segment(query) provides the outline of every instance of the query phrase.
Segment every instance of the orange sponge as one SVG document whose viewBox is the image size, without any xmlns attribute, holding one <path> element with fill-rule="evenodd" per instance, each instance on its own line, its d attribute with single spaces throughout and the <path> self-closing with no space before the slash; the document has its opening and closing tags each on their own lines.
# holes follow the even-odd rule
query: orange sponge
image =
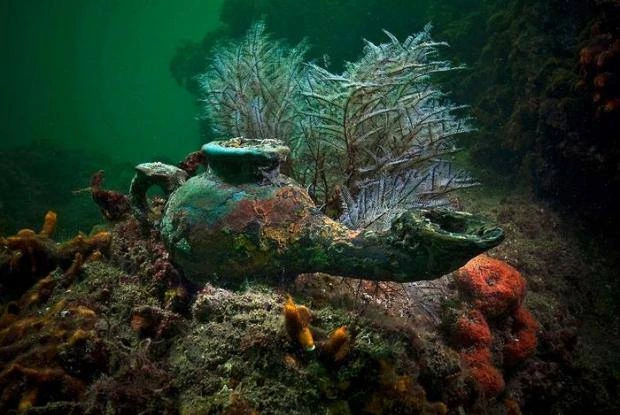
<svg viewBox="0 0 620 415">
<path fill-rule="evenodd" d="M 336 363 L 342 361 L 348 354 L 350 350 L 350 337 L 346 327 L 342 326 L 332 332 L 327 340 L 323 345 L 321 349 L 323 355 L 328 357 Z"/>
<path fill-rule="evenodd" d="M 313 351 L 315 346 L 312 334 L 308 326 L 311 318 L 311 314 L 308 308 L 304 306 L 297 306 L 289 295 L 284 307 L 285 325 L 290 338 L 294 340 L 307 351 Z"/>
</svg>

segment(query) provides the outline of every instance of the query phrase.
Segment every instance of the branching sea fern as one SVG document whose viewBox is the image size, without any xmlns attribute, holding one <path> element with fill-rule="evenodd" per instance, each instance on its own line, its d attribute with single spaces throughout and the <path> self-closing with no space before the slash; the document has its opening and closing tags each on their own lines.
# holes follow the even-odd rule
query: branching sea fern
<svg viewBox="0 0 620 415">
<path fill-rule="evenodd" d="M 387 223 L 403 210 L 437 203 L 448 190 L 473 184 L 469 176 L 455 169 L 441 157 L 456 151 L 454 136 L 472 131 L 466 120 L 456 117 L 453 113 L 462 108 L 449 103 L 442 92 L 436 88 L 430 78 L 434 73 L 456 70 L 448 61 L 436 60 L 437 48 L 446 44 L 431 41 L 429 24 L 421 33 L 409 37 L 402 43 L 386 30 L 389 42 L 377 45 L 365 40 L 364 54 L 360 60 L 348 64 L 343 74 L 335 75 L 316 65 L 311 65 L 305 80 L 303 93 L 307 104 L 304 116 L 307 145 L 313 157 L 317 157 L 322 168 L 314 178 L 314 186 L 326 197 L 339 186 L 344 206 L 343 221 L 353 227 L 366 227 L 372 224 Z"/>
<path fill-rule="evenodd" d="M 257 23 L 251 27 L 246 36 L 241 41 L 218 45 L 213 52 L 208 71 L 200 77 L 200 84 L 204 93 L 205 115 L 211 122 L 215 133 L 227 138 L 234 136 L 259 139 L 279 139 L 291 144 L 290 139 L 296 136 L 297 120 L 299 113 L 296 107 L 299 96 L 299 81 L 303 58 L 307 47 L 302 43 L 293 48 L 286 47 L 282 42 L 271 39 L 265 32 L 264 23 Z"/>
<path fill-rule="evenodd" d="M 390 175 L 386 175 L 363 182 L 354 197 L 346 186 L 341 188 L 342 214 L 339 220 L 352 229 L 364 228 L 383 229 L 389 228 L 392 220 L 409 209 L 428 208 L 446 204 L 445 194 L 452 190 L 477 184 L 465 170 L 455 170 L 451 162 L 437 161 L 430 164 L 427 168 L 421 169 L 412 168 Z"/>
<path fill-rule="evenodd" d="M 459 68 L 436 58 L 438 49 L 446 44 L 432 41 L 428 24 L 421 33 L 401 41 L 385 30 L 389 41 L 378 45 L 366 40 L 362 57 L 356 62 L 348 63 L 342 74 L 334 74 L 315 64 L 301 65 L 306 48 L 303 43 L 292 49 L 268 38 L 261 22 L 250 29 L 246 37 L 238 42 L 216 48 L 210 70 L 202 76 L 201 83 L 205 94 L 206 114 L 211 120 L 217 133 L 225 137 L 238 136 L 261 139 L 274 138 L 282 140 L 292 147 L 293 164 L 290 173 L 299 181 L 307 186 L 319 204 L 328 204 L 339 195 L 342 201 L 342 221 L 352 228 L 367 227 L 384 228 L 404 210 L 445 203 L 443 196 L 449 191 L 475 184 L 468 174 L 455 168 L 442 157 L 457 151 L 454 140 L 457 135 L 472 131 L 468 121 L 455 115 L 462 107 L 451 104 L 431 80 L 433 74 L 455 70 Z"/>
</svg>

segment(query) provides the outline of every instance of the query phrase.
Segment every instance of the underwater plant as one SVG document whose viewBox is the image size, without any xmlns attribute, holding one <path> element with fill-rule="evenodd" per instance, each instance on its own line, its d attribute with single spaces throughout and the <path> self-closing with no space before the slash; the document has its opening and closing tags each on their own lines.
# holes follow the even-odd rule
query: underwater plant
<svg viewBox="0 0 620 415">
<path fill-rule="evenodd" d="M 390 42 L 376 45 L 366 39 L 363 55 L 358 61 L 347 64 L 342 75 L 335 75 L 314 64 L 310 64 L 304 83 L 303 93 L 308 108 L 305 112 L 304 139 L 314 164 L 312 186 L 321 188 L 318 193 L 329 196 L 336 188 L 340 188 L 344 211 L 340 220 L 352 228 L 366 228 L 372 226 L 381 229 L 388 227 L 393 219 L 408 209 L 432 206 L 446 203 L 441 198 L 447 191 L 475 184 L 468 173 L 457 169 L 440 157 L 457 151 L 454 136 L 472 131 L 467 120 L 456 117 L 453 113 L 462 108 L 448 102 L 442 92 L 431 81 L 432 74 L 460 69 L 445 61 L 435 60 L 437 48 L 447 44 L 431 41 L 429 24 L 419 33 L 401 42 L 389 32 L 384 31 Z"/>
<path fill-rule="evenodd" d="M 303 43 L 289 49 L 280 41 L 272 40 L 265 32 L 265 24 L 257 23 L 250 28 L 243 40 L 226 44 L 221 44 L 215 48 L 208 71 L 198 78 L 204 94 L 205 117 L 209 119 L 215 134 L 228 138 L 240 136 L 255 139 L 278 139 L 287 141 L 296 134 L 298 111 L 295 106 L 299 98 L 299 80 L 302 67 L 302 60 L 307 48 Z"/>
<path fill-rule="evenodd" d="M 459 118 L 454 113 L 464 107 L 451 104 L 431 80 L 433 74 L 460 69 L 435 58 L 438 48 L 447 44 L 431 41 L 429 24 L 417 35 L 408 37 L 402 42 L 385 30 L 390 42 L 376 45 L 367 40 L 360 60 L 347 64 L 344 73 L 337 75 L 311 62 L 302 67 L 302 59 L 306 49 L 303 43 L 291 49 L 267 37 L 263 23 L 256 23 L 241 41 L 215 49 L 210 68 L 200 79 L 205 96 L 205 112 L 217 134 L 255 139 L 280 139 L 291 147 L 293 161 L 290 174 L 307 187 L 315 200 L 325 206 L 340 198 L 343 212 L 340 220 L 352 229 L 367 228 L 386 229 L 395 218 L 408 209 L 445 204 L 444 194 L 452 190 L 476 184 L 469 174 L 441 158 L 456 151 L 455 136 L 472 131 L 467 118 Z"/>
</svg>

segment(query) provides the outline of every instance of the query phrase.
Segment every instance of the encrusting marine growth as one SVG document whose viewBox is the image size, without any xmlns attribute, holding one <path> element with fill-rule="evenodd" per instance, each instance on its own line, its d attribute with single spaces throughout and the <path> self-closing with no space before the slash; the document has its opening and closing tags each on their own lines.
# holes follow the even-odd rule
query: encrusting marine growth
<svg viewBox="0 0 620 415">
<path fill-rule="evenodd" d="M 38 234 L 28 229 L 21 230 L 16 235 L 0 240 L 3 255 L 8 252 L 9 262 L 1 264 L 2 286 L 12 290 L 2 291 L 3 295 L 15 297 L 26 282 L 22 280 L 15 283 L 14 277 L 30 276 L 26 283 L 32 284 L 17 301 L 9 301 L 0 317 L 0 359 L 5 365 L 0 371 L 0 411 L 16 408 L 19 413 L 27 413 L 33 406 L 42 406 L 53 400 L 72 400 L 80 398 L 93 377 L 104 370 L 107 364 L 107 351 L 94 328 L 99 317 L 93 306 L 88 306 L 77 301 L 58 300 L 38 313 L 37 308 L 47 303 L 56 288 L 64 290 L 74 282 L 84 263 L 98 261 L 108 252 L 111 240 L 110 234 L 106 232 L 98 233 L 89 238 L 79 235 L 66 243 L 58 244 L 51 239 L 56 226 L 57 215 L 51 211 L 46 214 L 42 230 Z M 52 271 L 59 266 L 60 271 Z M 36 283 L 30 282 L 36 278 Z"/>
<path fill-rule="evenodd" d="M 18 296 L 30 287 L 40 278 L 46 275 L 57 267 L 67 270 L 76 261 L 80 262 L 94 255 L 107 254 L 111 240 L 111 233 L 103 231 L 90 236 L 79 234 L 69 241 L 58 243 L 51 238 L 56 227 L 57 217 L 55 212 L 50 211 L 46 214 L 40 233 L 30 229 L 22 229 L 15 235 L 4 238 L 0 236 L 0 274 L 3 278 L 0 282 L 0 295 L 11 297 Z"/>
</svg>

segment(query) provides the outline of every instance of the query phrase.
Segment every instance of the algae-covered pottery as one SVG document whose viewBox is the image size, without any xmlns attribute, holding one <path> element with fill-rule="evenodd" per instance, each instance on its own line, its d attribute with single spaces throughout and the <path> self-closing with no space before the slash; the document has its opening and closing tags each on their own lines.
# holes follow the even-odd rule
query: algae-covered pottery
<svg viewBox="0 0 620 415">
<path fill-rule="evenodd" d="M 304 188 L 279 172 L 280 163 L 286 158 L 289 149 L 276 140 L 247 140 L 237 138 L 203 145 L 209 167 L 206 172 L 189 179 L 170 194 L 161 222 L 161 234 L 173 258 L 191 281 L 203 282 L 215 279 L 233 283 L 256 277 L 271 279 L 311 272 L 324 272 L 342 276 L 404 282 L 436 278 L 459 267 L 472 257 L 499 244 L 503 238 L 502 230 L 473 215 L 441 209 L 412 211 L 404 214 L 394 221 L 390 229 L 384 232 L 351 230 L 321 213 Z"/>
</svg>

